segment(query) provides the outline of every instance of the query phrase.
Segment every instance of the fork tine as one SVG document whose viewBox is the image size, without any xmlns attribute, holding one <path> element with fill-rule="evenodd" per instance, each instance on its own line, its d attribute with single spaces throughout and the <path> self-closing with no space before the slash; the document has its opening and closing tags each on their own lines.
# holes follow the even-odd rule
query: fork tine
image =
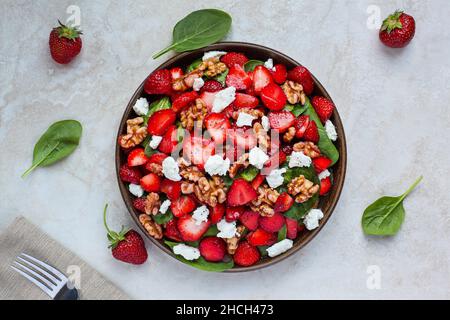
<svg viewBox="0 0 450 320">
<path fill-rule="evenodd" d="M 18 262 L 19 261 L 14 261 L 15 267 L 18 267 L 23 271 L 29 274 L 42 283 L 48 287 L 50 291 L 54 291 L 53 290 L 56 286 L 56 285 L 52 283 L 47 279 L 43 276 L 34 270 L 25 265 Z"/>
<path fill-rule="evenodd" d="M 13 269 L 20 274 L 37 286 L 42 290 L 48 295 L 53 298 L 54 295 L 50 289 L 38 280 L 16 267 L 15 266 L 11 266 L 12 270 Z"/>
<path fill-rule="evenodd" d="M 41 273 L 42 275 L 46 277 L 55 285 L 56 285 L 62 281 L 56 278 L 56 277 L 46 270 L 40 267 L 39 265 L 31 263 L 30 261 L 26 260 L 19 256 L 17 259 L 24 263 L 20 263 L 23 264 L 25 264 L 30 267 Z"/>
<path fill-rule="evenodd" d="M 67 281 L 68 279 L 65 275 L 55 268 L 33 257 L 24 253 L 21 253 L 21 255 L 36 263 L 42 267 L 43 267 L 54 274 L 56 277 L 57 278 L 62 281 Z"/>
</svg>

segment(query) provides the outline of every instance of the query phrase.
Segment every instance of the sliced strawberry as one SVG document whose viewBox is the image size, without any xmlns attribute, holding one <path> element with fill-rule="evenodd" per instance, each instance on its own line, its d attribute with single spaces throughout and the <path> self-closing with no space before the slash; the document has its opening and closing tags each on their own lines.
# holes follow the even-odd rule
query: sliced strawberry
<svg viewBox="0 0 450 320">
<path fill-rule="evenodd" d="M 256 66 L 253 72 L 253 87 L 255 94 L 260 94 L 261 92 L 268 84 L 273 83 L 273 78 L 270 71 L 265 67 L 261 65 L 257 66 Z"/>
<path fill-rule="evenodd" d="M 160 151 L 166 154 L 171 154 L 174 150 L 178 144 L 177 134 L 178 132 L 177 126 L 173 125 L 168 128 L 166 133 L 164 135 L 158 147 L 159 151 Z"/>
<path fill-rule="evenodd" d="M 233 117 L 233 113 L 235 112 L 235 108 L 234 108 L 233 104 L 231 104 L 225 108 L 221 113 L 222 114 L 226 116 L 227 118 L 228 119 Z"/>
<path fill-rule="evenodd" d="M 209 218 L 211 222 L 211 224 L 215 224 L 219 222 L 223 217 L 225 214 L 226 208 L 224 204 L 218 204 L 214 207 L 210 208 L 210 211 Z"/>
<path fill-rule="evenodd" d="M 177 199 L 171 202 L 170 208 L 172 212 L 175 217 L 182 217 L 192 212 L 196 207 L 196 202 L 193 197 L 186 195 L 182 195 Z"/>
<path fill-rule="evenodd" d="M 254 97 L 254 96 L 242 93 L 236 93 L 235 95 L 235 99 L 233 103 L 233 105 L 237 108 L 254 108 L 258 106 L 259 102 L 258 98 Z"/>
<path fill-rule="evenodd" d="M 255 264 L 259 261 L 261 256 L 259 250 L 255 247 L 251 245 L 246 241 L 242 241 L 244 242 L 240 242 L 233 257 L 235 264 L 245 267 L 247 267 Z"/>
<path fill-rule="evenodd" d="M 282 84 L 286 81 L 287 75 L 287 70 L 285 66 L 281 64 L 277 64 L 274 66 L 274 70 L 270 70 L 273 78 L 276 83 L 278 84 Z"/>
<path fill-rule="evenodd" d="M 258 227 L 258 222 L 260 215 L 258 212 L 247 210 L 241 216 L 240 214 L 239 220 L 246 228 L 252 231 L 256 230 Z"/>
<path fill-rule="evenodd" d="M 211 112 L 216 94 L 216 92 L 213 92 L 205 91 L 201 93 L 200 98 L 205 104 L 207 108 L 208 112 Z"/>
<path fill-rule="evenodd" d="M 147 163 L 149 159 L 148 158 L 145 154 L 144 149 L 142 148 L 137 148 L 135 149 L 129 153 L 127 160 L 127 164 L 131 167 L 143 165 Z"/>
<path fill-rule="evenodd" d="M 289 239 L 293 240 L 297 238 L 298 228 L 298 222 L 297 220 L 286 217 L 286 224 L 287 230 L 286 237 Z"/>
<path fill-rule="evenodd" d="M 128 164 L 123 164 L 120 168 L 119 172 L 119 176 L 122 181 L 131 183 L 135 184 L 139 184 L 142 176 L 141 172 L 138 169 L 133 167 L 129 167 Z"/>
<path fill-rule="evenodd" d="M 236 65 L 236 64 L 242 67 L 248 60 L 248 59 L 244 54 L 235 52 L 230 52 L 222 56 L 220 60 L 227 65 L 228 68 L 230 68 Z"/>
<path fill-rule="evenodd" d="M 144 91 L 148 94 L 164 94 L 169 95 L 172 91 L 172 81 L 171 72 L 165 68 L 161 70 L 157 70 L 151 74 L 149 76 L 146 80 L 144 87 Z"/>
<path fill-rule="evenodd" d="M 161 182 L 161 178 L 154 173 L 150 173 L 140 179 L 140 184 L 143 189 L 148 192 L 158 192 L 160 189 Z"/>
<path fill-rule="evenodd" d="M 316 172 L 319 173 L 320 173 L 325 170 L 331 165 L 332 161 L 326 157 L 324 156 L 319 156 L 321 157 L 314 158 L 312 162 Z"/>
<path fill-rule="evenodd" d="M 262 229 L 256 229 L 256 230 L 252 232 L 247 235 L 247 239 L 250 244 L 254 246 L 266 246 L 271 245 L 275 243 L 277 239 L 277 237 L 275 233 L 270 233 Z"/>
<path fill-rule="evenodd" d="M 205 126 L 215 143 L 220 144 L 224 142 L 226 138 L 226 133 L 227 129 L 231 128 L 231 125 L 228 119 L 224 114 L 220 113 L 211 113 L 206 116 L 204 120 Z"/>
<path fill-rule="evenodd" d="M 171 102 L 173 103 L 177 98 L 183 94 L 183 92 L 181 91 L 177 91 L 171 90 L 173 91 L 169 94 Z"/>
<path fill-rule="evenodd" d="M 203 170 L 205 162 L 206 162 L 210 156 L 214 155 L 215 151 L 215 146 L 212 140 L 205 139 L 202 137 L 192 136 L 183 140 L 183 155 L 187 157 L 190 161 L 192 163 L 196 165 Z"/>
<path fill-rule="evenodd" d="M 222 261 L 227 251 L 227 247 L 226 243 L 222 238 L 214 237 L 206 237 L 201 240 L 199 246 L 199 250 L 202 257 L 206 260 L 212 262 L 217 262 Z"/>
<path fill-rule="evenodd" d="M 149 118 L 148 123 L 147 132 L 151 135 L 163 136 L 169 127 L 175 123 L 176 119 L 176 114 L 173 110 L 169 109 L 164 109 L 166 110 L 161 110 L 156 112 Z"/>
<path fill-rule="evenodd" d="M 302 138 L 304 135 L 309 125 L 310 119 L 308 115 L 302 115 L 295 119 L 295 121 L 294 126 L 296 130 L 296 134 L 295 135 L 296 138 Z"/>
<path fill-rule="evenodd" d="M 177 227 L 177 219 L 175 218 L 171 220 L 166 224 L 164 232 L 164 236 L 172 240 L 174 240 L 178 242 L 181 242 L 182 240 L 181 235 Z"/>
<path fill-rule="evenodd" d="M 315 122 L 316 121 L 310 121 L 308 126 L 305 132 L 303 137 L 306 141 L 310 141 L 317 144 L 319 142 L 319 138 L 320 138 L 317 126 Z"/>
<path fill-rule="evenodd" d="M 153 163 L 161 165 L 164 160 L 164 159 L 168 157 L 166 154 L 162 153 L 155 153 L 151 155 L 148 160 L 148 163 Z"/>
<path fill-rule="evenodd" d="M 287 158 L 286 154 L 281 150 L 277 150 L 273 155 L 271 155 L 269 159 L 264 165 L 265 168 L 268 168 L 268 171 L 279 168 L 279 166 L 286 162 Z"/>
<path fill-rule="evenodd" d="M 245 207 L 241 206 L 237 206 L 235 207 L 227 207 L 226 209 L 225 220 L 228 222 L 232 222 L 237 220 L 240 216 L 240 215 L 244 213 L 245 209 Z"/>
<path fill-rule="evenodd" d="M 332 102 L 326 98 L 321 96 L 316 96 L 312 98 L 311 103 L 320 119 L 323 124 L 330 118 L 332 114 L 335 107 L 333 103 L 334 102 Z"/>
<path fill-rule="evenodd" d="M 279 133 L 283 133 L 288 130 L 288 129 L 294 125 L 296 119 L 293 113 L 289 111 L 285 110 L 281 111 L 269 112 L 268 117 L 271 128 L 279 132 Z"/>
<path fill-rule="evenodd" d="M 262 183 L 264 182 L 265 178 L 265 176 L 259 173 L 258 174 L 252 181 L 251 184 L 254 189 L 257 190 Z"/>
<path fill-rule="evenodd" d="M 294 199 L 286 192 L 282 192 L 284 193 L 280 194 L 275 203 L 274 208 L 275 212 L 280 212 L 282 213 L 287 211 L 291 208 L 294 203 Z"/>
<path fill-rule="evenodd" d="M 227 202 L 229 206 L 241 206 L 246 204 L 256 199 L 257 197 L 257 193 L 249 183 L 241 178 L 237 178 L 239 179 L 234 180 L 227 194 Z"/>
<path fill-rule="evenodd" d="M 304 90 L 305 94 L 309 95 L 313 92 L 314 86 L 314 81 L 308 69 L 302 66 L 297 66 L 288 72 L 287 78 L 290 80 L 294 81 L 302 85 Z"/>
<path fill-rule="evenodd" d="M 172 106 L 172 110 L 176 113 L 180 112 L 181 111 L 195 101 L 199 96 L 197 92 L 195 91 L 190 91 L 184 93 L 180 95 L 173 101 Z"/>
<path fill-rule="evenodd" d="M 210 221 L 204 221 L 199 224 L 193 217 L 189 215 L 184 216 L 179 218 L 177 223 L 177 227 L 181 235 L 181 238 L 185 241 L 195 241 L 199 240 L 208 229 L 210 224 Z"/>
<path fill-rule="evenodd" d="M 284 225 L 285 223 L 285 219 L 283 215 L 279 213 L 275 213 L 273 216 L 269 217 L 261 217 L 259 220 L 259 224 L 262 229 L 270 233 L 278 232 Z"/>
<path fill-rule="evenodd" d="M 226 77 L 226 84 L 228 87 L 232 86 L 236 88 L 236 90 L 245 90 L 251 86 L 252 82 L 250 78 L 243 68 L 239 65 L 235 65 L 229 69 L 229 72 Z"/>
<path fill-rule="evenodd" d="M 328 193 L 331 188 L 332 185 L 330 177 L 326 177 L 320 181 L 321 185 L 320 186 L 320 190 L 319 194 L 322 195 L 324 195 Z"/>
<path fill-rule="evenodd" d="M 256 146 L 257 142 L 257 139 L 254 132 L 252 128 L 235 128 L 235 130 L 229 130 L 227 133 L 231 135 L 234 135 L 235 146 L 241 148 L 245 150 L 247 150 L 251 149 Z"/>
<path fill-rule="evenodd" d="M 145 212 L 146 202 L 147 201 L 145 197 L 140 197 L 142 198 L 135 198 L 133 201 L 133 207 L 139 211 L 141 212 Z"/>
<path fill-rule="evenodd" d="M 223 89 L 223 85 L 219 82 L 215 80 L 208 80 L 207 82 L 206 80 L 200 91 L 202 93 L 206 91 L 207 92 L 215 92 L 219 91 Z"/>
<path fill-rule="evenodd" d="M 181 181 L 173 181 L 168 179 L 164 179 L 161 183 L 161 192 L 165 193 L 166 194 L 168 199 L 172 201 L 176 200 L 180 197 L 181 193 Z"/>
<path fill-rule="evenodd" d="M 183 69 L 179 67 L 176 67 L 169 70 L 170 71 L 172 80 L 176 80 L 182 77 L 183 77 L 184 73 Z"/>
<path fill-rule="evenodd" d="M 271 83 L 262 89 L 261 94 L 261 98 L 264 105 L 269 109 L 273 111 L 277 111 L 281 110 L 285 107 L 287 100 L 287 98 L 284 92 L 279 85 L 275 84 L 276 83 Z"/>
</svg>

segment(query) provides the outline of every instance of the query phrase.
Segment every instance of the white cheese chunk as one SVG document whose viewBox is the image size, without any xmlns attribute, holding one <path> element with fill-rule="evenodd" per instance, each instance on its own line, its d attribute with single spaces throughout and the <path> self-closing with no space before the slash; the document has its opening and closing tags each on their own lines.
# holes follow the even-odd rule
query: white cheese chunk
<svg viewBox="0 0 450 320">
<path fill-rule="evenodd" d="M 253 120 L 257 119 L 257 118 L 249 114 L 244 112 L 240 112 L 237 119 L 236 124 L 239 127 L 248 126 L 252 126 L 252 124 Z"/>
<path fill-rule="evenodd" d="M 133 109 L 137 115 L 142 116 L 147 114 L 149 110 L 149 104 L 145 97 L 144 99 L 143 97 L 137 100 L 133 107 Z"/>
<path fill-rule="evenodd" d="M 327 170 L 322 171 L 318 176 L 319 180 L 322 180 L 330 176 L 331 175 L 330 171 L 326 169 Z"/>
<path fill-rule="evenodd" d="M 168 200 L 163 201 L 162 204 L 161 204 L 159 209 L 160 213 L 165 214 L 170 206 L 171 205 L 171 201 L 167 199 Z"/>
<path fill-rule="evenodd" d="M 202 61 L 205 61 L 209 59 L 218 57 L 218 58 L 226 54 L 228 52 L 222 51 L 208 51 L 210 52 L 205 52 L 202 58 Z"/>
<path fill-rule="evenodd" d="M 139 185 L 135 184 L 131 184 L 130 183 L 129 188 L 130 193 L 137 197 L 141 197 L 143 196 L 144 192 L 143 188 Z"/>
<path fill-rule="evenodd" d="M 195 260 L 199 258 L 200 256 L 200 252 L 197 248 L 185 245 L 186 244 L 178 244 L 173 247 L 173 252 L 178 255 L 181 255 L 184 259 L 189 260 Z"/>
<path fill-rule="evenodd" d="M 162 171 L 165 177 L 170 180 L 175 181 L 180 181 L 182 178 L 179 173 L 179 167 L 177 163 L 173 157 L 168 157 L 163 160 L 162 165 Z"/>
<path fill-rule="evenodd" d="M 330 120 L 327 120 L 325 124 L 325 130 L 327 135 L 330 140 L 335 141 L 336 141 L 338 137 L 335 126 L 334 125 Z"/>
<path fill-rule="evenodd" d="M 223 157 L 219 155 L 212 155 L 214 156 L 210 156 L 206 162 L 204 167 L 206 172 L 212 176 L 214 175 L 218 175 L 222 176 L 226 175 L 226 174 L 230 167 L 230 160 L 227 158 L 223 159 Z"/>
<path fill-rule="evenodd" d="M 213 102 L 213 106 L 211 111 L 214 113 L 219 113 L 221 112 L 235 100 L 236 87 L 231 86 L 217 92 L 214 98 Z"/>
<path fill-rule="evenodd" d="M 230 222 L 228 222 L 224 219 L 223 219 L 217 223 L 217 227 L 219 231 L 217 235 L 217 237 L 223 238 L 227 239 L 232 238 L 237 234 L 236 221 Z"/>
<path fill-rule="evenodd" d="M 265 67 L 270 70 L 274 71 L 274 68 L 273 59 L 269 58 L 264 64 Z"/>
<path fill-rule="evenodd" d="M 293 247 L 293 241 L 289 239 L 285 239 L 283 240 L 278 242 L 266 249 L 267 252 L 269 257 L 274 257 L 283 253 L 287 251 Z"/>
<path fill-rule="evenodd" d="M 153 149 L 157 149 L 157 148 L 162 140 L 163 137 L 159 136 L 155 136 L 157 135 L 153 136 L 152 135 L 150 142 L 149 141 L 149 146 Z"/>
<path fill-rule="evenodd" d="M 204 80 L 200 77 L 196 78 L 195 77 L 193 84 L 193 89 L 194 91 L 198 91 L 202 88 L 204 84 Z"/>
<path fill-rule="evenodd" d="M 289 164 L 290 169 L 291 168 L 296 167 L 308 167 L 311 165 L 312 161 L 312 159 L 301 152 L 299 152 L 293 151 L 290 157 Z"/>
<path fill-rule="evenodd" d="M 282 174 L 286 173 L 286 168 L 281 168 L 283 169 L 276 169 L 272 170 L 268 176 L 266 176 L 266 180 L 270 187 L 272 188 L 276 188 L 282 185 L 284 181 L 284 176 L 283 178 Z"/>
<path fill-rule="evenodd" d="M 267 116 L 263 116 L 261 119 L 261 124 L 263 128 L 265 131 L 269 131 L 270 129 L 270 125 L 269 120 Z"/>
<path fill-rule="evenodd" d="M 250 150 L 249 155 L 249 163 L 259 169 L 262 169 L 265 163 L 269 160 L 269 156 L 262 150 L 258 147 L 255 147 Z"/>
<path fill-rule="evenodd" d="M 310 230 L 316 229 L 319 225 L 319 220 L 323 218 L 323 214 L 322 210 L 318 209 L 311 209 L 305 216 L 303 221 L 307 229 Z"/>
<path fill-rule="evenodd" d="M 209 209 L 204 205 L 200 207 L 199 207 L 193 211 L 192 218 L 197 221 L 194 223 L 197 225 L 201 225 L 202 222 L 204 222 L 208 221 L 209 211 Z"/>
</svg>

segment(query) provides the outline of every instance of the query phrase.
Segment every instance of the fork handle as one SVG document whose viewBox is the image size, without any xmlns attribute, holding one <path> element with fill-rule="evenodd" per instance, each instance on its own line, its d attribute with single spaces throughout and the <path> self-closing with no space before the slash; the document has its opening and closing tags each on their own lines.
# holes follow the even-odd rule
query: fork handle
<svg viewBox="0 0 450 320">
<path fill-rule="evenodd" d="M 69 289 L 66 284 L 66 286 L 65 287 L 61 289 L 55 297 L 54 300 L 78 300 L 79 298 L 78 292 L 75 288 Z"/>
</svg>

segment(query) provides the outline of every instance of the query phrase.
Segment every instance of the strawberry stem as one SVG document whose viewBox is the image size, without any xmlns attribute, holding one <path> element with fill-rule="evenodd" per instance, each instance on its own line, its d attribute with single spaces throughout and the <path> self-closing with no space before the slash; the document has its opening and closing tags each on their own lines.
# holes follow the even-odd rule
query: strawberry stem
<svg viewBox="0 0 450 320">
<path fill-rule="evenodd" d="M 110 230 L 107 224 L 106 219 L 106 214 L 108 206 L 106 203 L 104 208 L 103 215 L 103 222 L 105 227 L 107 231 L 107 237 L 110 242 L 110 243 L 109 247 L 112 248 L 116 247 L 119 242 L 124 240 L 125 239 L 125 235 L 128 231 L 122 225 L 120 232 L 117 232 Z"/>
</svg>

